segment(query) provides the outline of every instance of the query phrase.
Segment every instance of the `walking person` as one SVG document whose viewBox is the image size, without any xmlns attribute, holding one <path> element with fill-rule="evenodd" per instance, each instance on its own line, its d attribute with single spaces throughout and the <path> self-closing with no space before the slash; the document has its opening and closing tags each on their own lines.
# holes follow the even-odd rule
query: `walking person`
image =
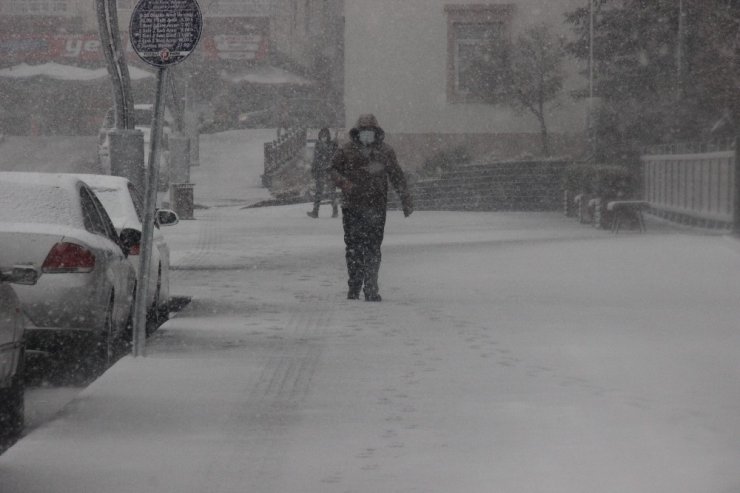
<svg viewBox="0 0 740 493">
<path fill-rule="evenodd" d="M 348 299 L 359 299 L 360 291 L 364 291 L 366 301 L 381 302 L 378 284 L 378 278 L 386 217 L 388 182 L 392 184 L 400 198 L 405 218 L 413 212 L 412 198 L 409 193 L 405 176 L 398 163 L 394 150 L 384 142 L 385 133 L 380 127 L 374 115 L 361 115 L 356 126 L 349 133 L 350 141 L 336 152 L 332 161 L 331 174 L 335 183 L 343 192 L 342 208 L 346 261 L 348 273 Z"/>
<path fill-rule="evenodd" d="M 331 139 L 331 135 L 328 128 L 322 128 L 319 132 L 317 141 L 314 150 L 314 155 L 311 168 L 315 183 L 315 190 L 313 210 L 306 213 L 310 217 L 317 218 L 322 199 L 326 196 L 330 199 L 332 207 L 332 217 L 338 217 L 338 200 L 336 192 L 336 187 L 329 174 L 332 158 L 337 150 L 337 144 Z"/>
</svg>

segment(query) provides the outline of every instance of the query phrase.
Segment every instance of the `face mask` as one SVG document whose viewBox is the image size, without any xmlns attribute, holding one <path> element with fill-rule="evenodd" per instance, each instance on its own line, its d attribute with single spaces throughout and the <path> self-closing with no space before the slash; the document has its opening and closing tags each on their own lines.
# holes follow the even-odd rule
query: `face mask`
<svg viewBox="0 0 740 493">
<path fill-rule="evenodd" d="M 373 130 L 363 130 L 359 132 L 359 140 L 362 144 L 367 145 L 372 144 L 375 140 L 375 131 Z"/>
</svg>

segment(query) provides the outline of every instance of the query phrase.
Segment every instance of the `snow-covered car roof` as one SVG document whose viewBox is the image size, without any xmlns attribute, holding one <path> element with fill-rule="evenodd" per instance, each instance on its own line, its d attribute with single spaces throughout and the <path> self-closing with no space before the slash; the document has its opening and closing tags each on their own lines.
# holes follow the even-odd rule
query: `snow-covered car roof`
<svg viewBox="0 0 740 493">
<path fill-rule="evenodd" d="M 66 173 L 53 173 L 33 172 L 11 171 L 2 171 L 0 174 L 0 179 L 5 182 L 34 184 L 43 185 L 56 185 L 59 187 L 66 187 L 71 190 L 75 190 L 80 180 L 77 175 Z"/>
<path fill-rule="evenodd" d="M 70 175 L 78 178 L 87 184 L 91 188 L 95 190 L 101 190 L 106 188 L 113 189 L 127 189 L 129 180 L 123 177 L 110 175 L 92 174 L 70 174 Z"/>
<path fill-rule="evenodd" d="M 74 174 L 73 176 L 78 177 L 92 189 L 96 194 L 106 210 L 115 228 L 119 231 L 126 227 L 141 228 L 128 188 L 130 181 L 123 177 L 108 175 L 86 174 Z"/>
<path fill-rule="evenodd" d="M 0 222 L 66 224 L 78 225 L 82 223 L 82 213 L 76 202 L 77 190 L 81 180 L 73 175 L 52 173 L 16 172 L 0 172 L 0 194 L 3 198 L 3 207 L 0 207 Z"/>
</svg>

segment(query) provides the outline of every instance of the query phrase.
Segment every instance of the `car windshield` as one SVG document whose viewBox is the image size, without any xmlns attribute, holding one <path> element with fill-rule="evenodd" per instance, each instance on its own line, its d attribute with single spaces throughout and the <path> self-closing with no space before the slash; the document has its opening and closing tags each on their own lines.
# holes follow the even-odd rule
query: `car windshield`
<svg viewBox="0 0 740 493">
<path fill-rule="evenodd" d="M 90 188 L 92 188 L 109 215 L 112 222 L 117 229 L 120 229 L 126 222 L 136 218 L 136 212 L 130 200 L 127 195 L 127 191 L 118 189 L 113 187 L 95 186 Z"/>
<path fill-rule="evenodd" d="M 740 0 L 0 0 L 0 266 L 39 271 L 36 285 L 13 283 L 21 310 L 0 306 L 0 493 L 305 493 L 613 493 L 740 493 Z M 88 229 L 77 236 L 62 226 L 71 220 Z M 76 182 L 77 196 L 53 187 Z"/>
</svg>

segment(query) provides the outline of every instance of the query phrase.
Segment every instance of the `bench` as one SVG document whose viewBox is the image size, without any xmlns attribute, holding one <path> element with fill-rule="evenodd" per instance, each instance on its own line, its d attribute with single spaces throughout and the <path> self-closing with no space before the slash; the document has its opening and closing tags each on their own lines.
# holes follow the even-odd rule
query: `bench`
<svg viewBox="0 0 740 493">
<path fill-rule="evenodd" d="M 613 217 L 611 227 L 612 233 L 618 233 L 620 228 L 625 222 L 630 221 L 636 222 L 641 233 L 646 231 L 642 210 L 649 208 L 649 202 L 638 200 L 615 200 L 607 203 L 607 210 L 612 213 Z"/>
<path fill-rule="evenodd" d="M 594 210 L 592 202 L 593 200 L 591 195 L 583 193 L 575 195 L 574 202 L 580 224 L 589 224 L 593 222 L 593 216 Z"/>
</svg>

